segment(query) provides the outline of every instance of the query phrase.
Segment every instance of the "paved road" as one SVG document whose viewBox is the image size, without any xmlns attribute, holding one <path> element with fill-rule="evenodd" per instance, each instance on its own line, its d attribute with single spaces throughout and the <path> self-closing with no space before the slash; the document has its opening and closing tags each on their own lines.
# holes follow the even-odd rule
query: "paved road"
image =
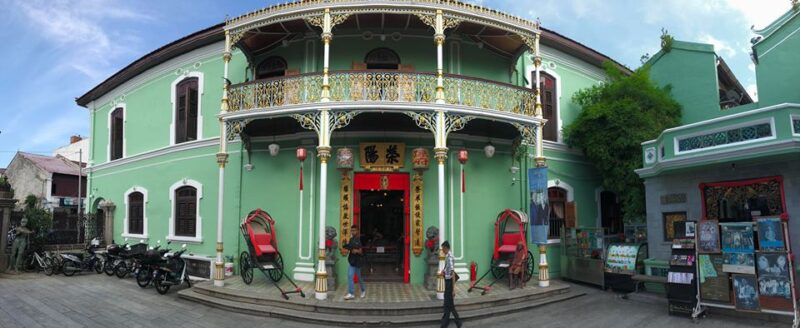
<svg viewBox="0 0 800 328">
<path fill-rule="evenodd" d="M 0 274 L 0 327 L 275 327 L 322 327 L 278 319 L 231 313 L 177 298 L 173 290 L 166 296 L 158 295 L 153 288 L 140 289 L 131 278 L 122 280 L 92 273 L 70 277 L 58 276 L 48 277 L 38 274 L 25 274 L 17 276 Z M 694 326 L 689 319 L 668 316 L 663 299 L 646 296 L 636 296 L 629 300 L 620 299 L 613 294 L 582 286 L 572 287 L 585 291 L 587 295 L 579 298 L 515 314 L 465 322 L 465 327 L 670 327 Z M 786 323 L 765 322 L 712 314 L 695 327 L 720 327 L 729 328 L 763 326 L 768 327 L 789 327 Z"/>
</svg>

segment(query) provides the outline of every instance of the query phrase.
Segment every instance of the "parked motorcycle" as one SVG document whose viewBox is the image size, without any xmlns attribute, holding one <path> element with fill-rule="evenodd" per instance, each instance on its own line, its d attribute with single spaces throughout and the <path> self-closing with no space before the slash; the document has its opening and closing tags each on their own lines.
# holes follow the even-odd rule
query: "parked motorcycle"
<svg viewBox="0 0 800 328">
<path fill-rule="evenodd" d="M 94 238 L 87 247 L 85 253 L 64 253 L 60 254 L 63 261 L 63 272 L 65 276 L 71 276 L 80 271 L 88 271 L 93 270 L 98 274 L 102 273 L 103 263 L 101 259 L 95 254 L 95 250 L 99 247 L 100 241 L 96 238 Z"/>
<path fill-rule="evenodd" d="M 114 272 L 118 278 L 122 279 L 129 273 L 136 272 L 141 264 L 141 259 L 149 246 L 144 241 L 140 241 L 140 243 L 130 246 L 128 246 L 120 252 L 120 260 L 114 265 Z"/>
<path fill-rule="evenodd" d="M 106 249 L 106 259 L 103 269 L 104 273 L 110 276 L 114 275 L 114 269 L 117 264 L 122 260 L 120 254 L 124 249 L 128 248 L 128 243 L 122 244 L 124 245 L 112 244 L 108 245 Z"/>
<path fill-rule="evenodd" d="M 186 246 L 184 243 L 181 250 L 167 256 L 165 260 L 154 273 L 153 280 L 155 287 L 158 293 L 163 295 L 167 293 L 172 285 L 179 286 L 185 281 L 190 288 L 192 286 L 186 271 L 186 262 L 181 256 L 186 250 Z"/>
<path fill-rule="evenodd" d="M 137 285 L 142 288 L 146 288 L 151 282 L 158 268 L 166 261 L 165 255 L 170 249 L 160 249 L 160 241 L 156 241 L 158 245 L 146 251 L 142 258 L 141 264 L 139 268 L 135 273 Z M 168 242 L 169 245 L 171 242 Z"/>
</svg>

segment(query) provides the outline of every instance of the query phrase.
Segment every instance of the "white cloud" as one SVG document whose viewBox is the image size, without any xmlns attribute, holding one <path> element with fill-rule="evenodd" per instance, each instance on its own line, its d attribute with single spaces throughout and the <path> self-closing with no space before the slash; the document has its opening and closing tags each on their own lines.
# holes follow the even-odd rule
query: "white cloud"
<svg viewBox="0 0 800 328">
<path fill-rule="evenodd" d="M 756 1 L 750 0 L 729 0 L 720 4 L 739 13 L 744 19 L 748 26 L 754 26 L 757 30 L 765 27 L 781 15 L 791 8 L 791 3 L 787 0 L 760 0 Z"/>
<path fill-rule="evenodd" d="M 747 85 L 746 89 L 749 95 L 750 95 L 754 102 L 757 102 L 758 100 L 758 95 L 757 88 L 756 84 L 750 84 L 748 85 Z"/>
<path fill-rule="evenodd" d="M 697 39 L 699 42 L 711 44 L 713 45 L 716 53 L 724 58 L 732 58 L 737 55 L 737 51 L 725 42 L 714 37 L 709 34 L 704 33 L 700 35 Z"/>
<path fill-rule="evenodd" d="M 134 20 L 141 21 L 151 20 L 151 17 L 131 9 L 127 3 L 114 1 L 86 0 L 55 0 L 51 1 L 33 0 L 28 1 L 20 0 L 13 3 L 30 24 L 30 28 L 35 29 L 44 40 L 48 42 L 56 50 L 63 52 L 62 60 L 55 69 L 67 68 L 73 69 L 95 80 L 103 78 L 108 74 L 107 70 L 112 60 L 133 50 L 129 48 L 133 45 L 129 36 L 113 34 L 102 23 L 109 20 L 117 22 Z"/>
<path fill-rule="evenodd" d="M 49 119 L 45 121 L 36 128 L 29 132 L 30 138 L 24 140 L 19 146 L 20 149 L 32 149 L 49 148 L 53 145 L 57 145 L 67 143 L 68 137 L 78 131 L 84 130 L 88 124 L 88 120 L 78 119 L 70 113 L 66 113 L 60 117 Z"/>
</svg>

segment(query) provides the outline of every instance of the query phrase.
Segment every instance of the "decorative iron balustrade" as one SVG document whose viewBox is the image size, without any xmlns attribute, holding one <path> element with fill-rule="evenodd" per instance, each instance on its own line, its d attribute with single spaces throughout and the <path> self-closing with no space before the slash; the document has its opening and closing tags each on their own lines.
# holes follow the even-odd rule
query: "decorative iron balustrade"
<svg viewBox="0 0 800 328">
<path fill-rule="evenodd" d="M 425 73 L 390 71 L 343 71 L 331 72 L 329 76 L 330 102 L 384 102 L 435 103 L 437 77 L 431 73 Z M 229 111 L 235 111 L 272 108 L 289 105 L 309 104 L 319 102 L 321 98 L 322 82 L 322 74 L 312 73 L 303 75 L 259 80 L 231 86 L 229 90 Z M 454 75 L 445 75 L 443 79 L 446 104 L 466 106 L 532 116 L 535 108 L 535 94 L 533 90 L 497 82 Z"/>
<path fill-rule="evenodd" d="M 771 137 L 773 136 L 772 128 L 770 123 L 760 123 L 711 133 L 680 139 L 678 141 L 678 151 L 682 152 L 700 149 L 715 147 L 730 144 Z"/>
<path fill-rule="evenodd" d="M 277 107 L 289 105 L 308 104 L 319 102 L 321 97 L 322 79 L 322 74 L 307 74 L 301 75 L 265 79 L 234 85 L 229 88 L 229 111 L 234 111 L 260 109 Z"/>
</svg>

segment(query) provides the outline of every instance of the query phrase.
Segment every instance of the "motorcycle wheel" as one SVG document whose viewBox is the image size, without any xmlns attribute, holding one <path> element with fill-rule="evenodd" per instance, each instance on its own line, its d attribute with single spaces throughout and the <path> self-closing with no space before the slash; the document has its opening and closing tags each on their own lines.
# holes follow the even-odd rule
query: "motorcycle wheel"
<svg viewBox="0 0 800 328">
<path fill-rule="evenodd" d="M 94 269 L 97 274 L 99 274 L 103 273 L 104 267 L 104 263 L 106 262 L 99 260 L 95 260 L 94 265 Z"/>
<path fill-rule="evenodd" d="M 115 275 L 114 274 L 114 266 L 112 262 L 113 261 L 106 261 L 104 262 L 103 271 L 109 276 Z"/>
<path fill-rule="evenodd" d="M 49 257 L 44 259 L 44 272 L 47 276 L 51 276 L 52 275 L 54 270 L 52 261 Z"/>
<path fill-rule="evenodd" d="M 154 282 L 155 283 L 155 287 L 158 293 L 162 295 L 166 294 L 169 290 L 171 286 L 163 283 L 167 280 L 167 277 L 162 275 L 158 275 L 160 276 L 157 276 Z"/>
<path fill-rule="evenodd" d="M 146 288 L 150 283 L 152 279 L 152 273 L 151 273 L 149 268 L 145 267 L 143 267 L 137 272 L 136 277 L 137 285 L 142 288 Z"/>
<path fill-rule="evenodd" d="M 127 266 L 125 262 L 121 262 L 114 267 L 114 272 L 118 278 L 122 279 L 123 278 L 127 275 L 128 271 L 128 270 Z"/>
<path fill-rule="evenodd" d="M 66 276 L 72 276 L 79 270 L 71 264 L 73 264 L 74 263 L 68 262 L 63 264 L 63 274 Z"/>
</svg>

